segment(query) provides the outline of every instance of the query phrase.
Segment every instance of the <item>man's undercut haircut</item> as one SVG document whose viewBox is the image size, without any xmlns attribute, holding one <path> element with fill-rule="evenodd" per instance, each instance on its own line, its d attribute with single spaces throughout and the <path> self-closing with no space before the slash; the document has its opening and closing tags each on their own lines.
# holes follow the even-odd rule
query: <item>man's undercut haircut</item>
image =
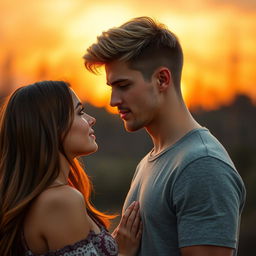
<svg viewBox="0 0 256 256">
<path fill-rule="evenodd" d="M 94 73 L 98 73 L 98 68 L 102 66 L 110 63 L 116 60 L 126 62 L 130 68 L 141 72 L 145 80 L 151 80 L 152 75 L 158 67 L 167 67 L 171 72 L 173 82 L 178 93 L 180 93 L 180 84 L 183 61 L 183 53 L 178 39 L 175 34 L 168 30 L 166 26 L 148 17 L 139 17 L 131 20 L 118 27 L 111 28 L 97 37 L 97 42 L 91 45 L 84 56 L 85 64 L 86 69 Z"/>
</svg>

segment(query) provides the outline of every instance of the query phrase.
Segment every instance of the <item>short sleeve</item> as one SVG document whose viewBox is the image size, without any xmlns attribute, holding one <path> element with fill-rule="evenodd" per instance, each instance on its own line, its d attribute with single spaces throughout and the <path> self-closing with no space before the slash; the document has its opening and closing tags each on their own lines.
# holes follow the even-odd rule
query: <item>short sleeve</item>
<svg viewBox="0 0 256 256">
<path fill-rule="evenodd" d="M 205 157 L 196 160 L 185 167 L 176 181 L 172 193 L 172 198 L 177 218 L 177 226 L 179 243 L 179 247 L 198 245 L 208 245 L 223 246 L 233 248 L 237 248 L 237 243 L 240 221 L 240 217 L 245 198 L 245 189 L 241 178 L 236 170 L 220 160 L 212 157 Z"/>
</svg>

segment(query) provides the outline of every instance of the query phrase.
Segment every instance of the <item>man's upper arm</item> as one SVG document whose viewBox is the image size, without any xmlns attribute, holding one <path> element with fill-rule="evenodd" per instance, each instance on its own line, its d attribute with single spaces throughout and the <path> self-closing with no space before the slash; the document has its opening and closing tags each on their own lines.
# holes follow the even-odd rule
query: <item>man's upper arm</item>
<svg viewBox="0 0 256 256">
<path fill-rule="evenodd" d="M 219 160 L 211 157 L 206 157 L 191 164 L 177 181 L 175 185 L 174 194 L 174 203 L 176 211 L 179 245 L 183 252 L 188 251 L 192 253 L 195 249 L 198 250 L 198 245 L 200 249 L 212 250 L 228 251 L 232 254 L 232 248 L 235 249 L 237 247 L 239 226 L 241 211 L 241 206 L 244 198 L 243 191 L 243 184 L 240 182 L 239 177 L 231 167 Z"/>
</svg>

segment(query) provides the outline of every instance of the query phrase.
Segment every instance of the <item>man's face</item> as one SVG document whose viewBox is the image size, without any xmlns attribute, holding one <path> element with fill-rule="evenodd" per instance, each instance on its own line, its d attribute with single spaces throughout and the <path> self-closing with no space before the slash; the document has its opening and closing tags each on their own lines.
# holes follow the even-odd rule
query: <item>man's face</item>
<svg viewBox="0 0 256 256">
<path fill-rule="evenodd" d="M 141 128 L 150 126 L 156 117 L 157 113 L 159 109 L 158 98 L 158 93 L 154 77 L 152 77 L 151 81 L 145 81 L 143 76 L 141 72 L 136 70 L 130 69 L 126 62 L 115 61 L 105 66 L 106 72 L 107 84 L 111 86 L 112 90 L 111 95 L 110 105 L 113 107 L 117 107 L 121 118 L 123 119 L 125 127 L 127 131 L 135 131 Z"/>
</svg>

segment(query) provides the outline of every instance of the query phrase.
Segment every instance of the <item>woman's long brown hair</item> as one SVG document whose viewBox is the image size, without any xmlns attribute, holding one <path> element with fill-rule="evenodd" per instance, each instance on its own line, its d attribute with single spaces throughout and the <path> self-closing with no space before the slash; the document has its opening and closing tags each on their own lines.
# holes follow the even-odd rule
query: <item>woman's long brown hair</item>
<svg viewBox="0 0 256 256">
<path fill-rule="evenodd" d="M 53 183 L 60 173 L 60 163 L 59 152 L 66 156 L 63 147 L 63 141 L 71 126 L 74 116 L 74 110 L 71 92 L 67 83 L 60 81 L 44 81 L 20 88 L 14 92 L 2 108 L 0 120 L 0 256 L 16 256 L 24 254 L 23 243 L 21 234 L 25 216 L 34 199 L 48 187 Z M 70 164 L 69 184 L 79 190 L 84 196 L 86 204 L 87 210 L 92 216 L 106 227 L 109 225 L 109 220 L 113 217 L 105 214 L 95 209 L 90 201 L 90 197 L 92 186 L 90 181 L 77 159 L 73 160 L 67 159 Z"/>
</svg>

